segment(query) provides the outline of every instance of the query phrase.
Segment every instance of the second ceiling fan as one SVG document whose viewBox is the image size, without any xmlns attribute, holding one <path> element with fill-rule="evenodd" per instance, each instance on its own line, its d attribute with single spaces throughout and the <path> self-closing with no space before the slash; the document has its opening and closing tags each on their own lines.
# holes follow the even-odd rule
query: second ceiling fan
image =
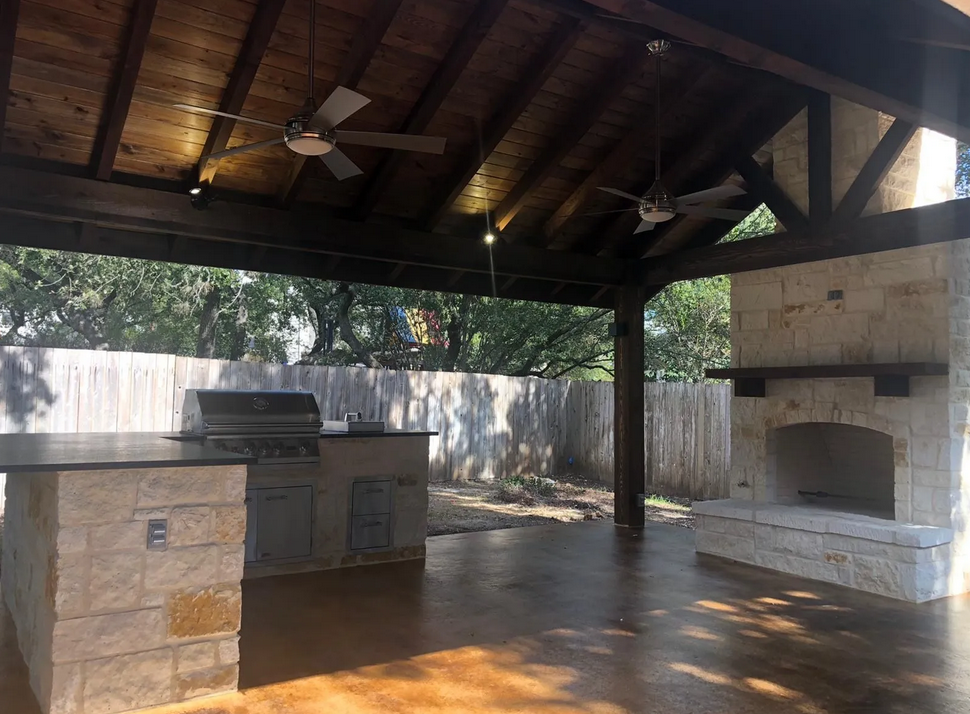
<svg viewBox="0 0 970 714">
<path fill-rule="evenodd" d="M 634 234 L 654 229 L 656 224 L 668 221 L 678 214 L 738 221 L 742 220 L 748 215 L 747 211 L 696 205 L 702 203 L 746 194 L 745 190 L 737 186 L 729 185 L 708 189 L 677 197 L 670 194 L 661 182 L 661 144 L 660 125 L 661 57 L 671 48 L 668 40 L 655 40 L 646 45 L 656 61 L 655 91 L 655 151 L 654 166 L 655 180 L 642 197 L 615 188 L 596 187 L 601 190 L 635 202 L 636 206 L 632 208 L 600 212 L 607 213 L 637 211 L 642 219 Z"/>
<path fill-rule="evenodd" d="M 224 117 L 248 124 L 280 130 L 283 134 L 278 138 L 236 147 L 203 156 L 201 160 L 222 158 L 283 143 L 295 153 L 307 156 L 318 156 L 339 181 L 364 173 L 359 167 L 337 147 L 338 143 L 439 154 L 444 153 L 446 138 L 404 134 L 338 130 L 336 126 L 367 105 L 372 100 L 347 88 L 338 85 L 318 109 L 313 98 L 314 80 L 315 0 L 311 0 L 310 7 L 307 98 L 302 107 L 282 125 L 234 114 L 183 104 L 173 105 L 178 108 L 195 113 Z"/>
</svg>

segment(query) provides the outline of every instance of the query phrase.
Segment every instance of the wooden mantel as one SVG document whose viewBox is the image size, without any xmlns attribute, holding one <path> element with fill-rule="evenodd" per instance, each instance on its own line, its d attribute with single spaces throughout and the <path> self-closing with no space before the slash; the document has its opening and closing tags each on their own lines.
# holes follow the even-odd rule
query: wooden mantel
<svg viewBox="0 0 970 714">
<path fill-rule="evenodd" d="M 705 377 L 713 379 L 734 379 L 734 396 L 747 397 L 766 397 L 766 379 L 828 379 L 874 377 L 874 396 L 909 397 L 909 377 L 920 376 L 944 376 L 948 374 L 948 363 L 912 362 L 908 363 L 888 363 L 833 365 L 807 365 L 795 366 L 705 369 Z"/>
</svg>

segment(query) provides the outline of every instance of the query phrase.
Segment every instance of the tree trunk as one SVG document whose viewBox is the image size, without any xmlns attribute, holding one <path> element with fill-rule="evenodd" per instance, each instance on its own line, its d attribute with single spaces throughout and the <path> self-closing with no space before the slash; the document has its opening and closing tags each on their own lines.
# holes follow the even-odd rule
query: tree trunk
<svg viewBox="0 0 970 714">
<path fill-rule="evenodd" d="M 218 287 L 213 287 L 206 295 L 200 318 L 196 356 L 197 358 L 215 358 L 218 319 L 220 311 L 220 291 Z"/>
<path fill-rule="evenodd" d="M 342 282 L 338 289 L 339 298 L 337 312 L 337 320 L 340 331 L 341 337 L 348 345 L 357 357 L 365 366 L 378 369 L 384 366 L 366 349 L 354 333 L 352 324 L 350 320 L 349 313 L 356 296 L 351 285 Z"/>
<path fill-rule="evenodd" d="M 238 304 L 231 350 L 230 360 L 240 360 L 245 356 L 249 348 L 247 331 L 248 311 L 244 296 L 240 294 Z"/>
</svg>

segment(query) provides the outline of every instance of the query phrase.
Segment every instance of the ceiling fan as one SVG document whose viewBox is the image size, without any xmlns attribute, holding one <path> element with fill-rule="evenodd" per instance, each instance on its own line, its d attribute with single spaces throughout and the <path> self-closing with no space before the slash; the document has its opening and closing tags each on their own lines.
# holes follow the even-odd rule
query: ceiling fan
<svg viewBox="0 0 970 714">
<path fill-rule="evenodd" d="M 206 155 L 202 159 L 218 159 L 283 143 L 295 153 L 307 156 L 318 156 L 339 181 L 364 173 L 361 169 L 337 147 L 338 143 L 439 154 L 444 152 L 446 138 L 404 134 L 338 130 L 336 126 L 368 104 L 371 99 L 339 85 L 318 108 L 313 98 L 314 76 L 315 0 L 311 0 L 310 7 L 307 98 L 302 107 L 282 125 L 237 115 L 184 104 L 175 104 L 175 108 L 206 115 L 224 117 L 245 123 L 280 130 L 283 134 L 279 138 L 236 147 Z"/>
<path fill-rule="evenodd" d="M 655 105 L 655 180 L 643 196 L 637 196 L 615 188 L 596 187 L 601 190 L 635 202 L 637 207 L 612 211 L 605 211 L 599 213 L 611 213 L 637 210 L 642 220 L 634 234 L 653 230 L 656 224 L 671 220 L 677 214 L 740 221 L 748 215 L 746 211 L 714 207 L 699 206 L 698 204 L 745 194 L 745 190 L 737 186 L 726 185 L 676 197 L 668 192 L 661 181 L 660 89 L 661 85 L 661 57 L 671 48 L 668 40 L 654 40 L 647 45 L 649 51 L 656 58 Z"/>
</svg>

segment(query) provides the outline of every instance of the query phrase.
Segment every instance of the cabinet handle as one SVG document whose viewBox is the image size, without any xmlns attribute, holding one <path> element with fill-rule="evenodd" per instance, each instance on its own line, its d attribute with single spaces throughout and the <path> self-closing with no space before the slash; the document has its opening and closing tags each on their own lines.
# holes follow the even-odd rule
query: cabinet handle
<svg viewBox="0 0 970 714">
<path fill-rule="evenodd" d="M 281 495 L 277 496 L 268 496 L 266 497 L 266 501 L 286 500 L 288 500 L 288 496 L 286 495 Z"/>
<path fill-rule="evenodd" d="M 382 525 L 382 522 L 378 521 L 374 522 L 361 524 L 363 525 L 361 526 L 365 528 L 374 527 L 378 527 Z"/>
<path fill-rule="evenodd" d="M 379 494 L 384 492 L 384 488 L 368 488 L 363 492 L 366 494 Z"/>
</svg>

